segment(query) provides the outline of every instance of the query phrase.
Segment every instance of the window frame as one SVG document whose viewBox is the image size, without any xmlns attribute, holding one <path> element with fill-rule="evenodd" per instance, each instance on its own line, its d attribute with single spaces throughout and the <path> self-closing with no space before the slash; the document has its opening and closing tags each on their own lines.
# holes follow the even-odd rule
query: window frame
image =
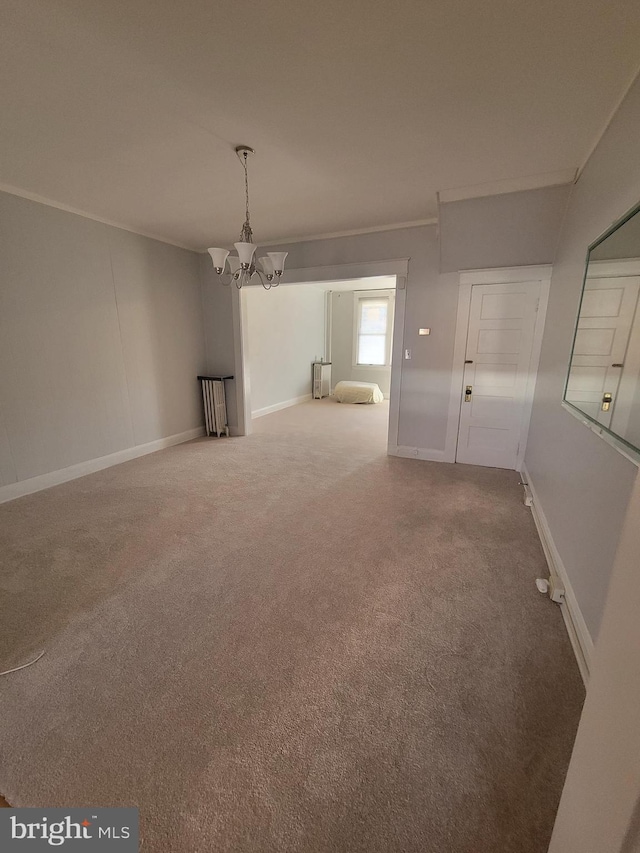
<svg viewBox="0 0 640 853">
<path fill-rule="evenodd" d="M 354 314 L 352 358 L 352 368 L 359 370 L 383 370 L 390 369 L 391 365 L 393 328 L 394 321 L 395 289 L 380 289 L 378 290 L 354 291 Z M 388 299 L 387 323 L 385 334 L 385 364 L 364 364 L 358 362 L 358 356 L 362 303 L 374 299 Z"/>
</svg>

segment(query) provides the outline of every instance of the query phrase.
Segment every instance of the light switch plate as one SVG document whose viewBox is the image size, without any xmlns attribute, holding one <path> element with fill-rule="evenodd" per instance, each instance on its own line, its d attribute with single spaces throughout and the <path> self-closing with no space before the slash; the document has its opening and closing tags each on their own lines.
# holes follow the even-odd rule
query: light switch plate
<svg viewBox="0 0 640 853">
<path fill-rule="evenodd" d="M 421 336 L 431 335 L 430 334 L 431 329 L 429 328 L 420 328 L 418 333 Z"/>
<path fill-rule="evenodd" d="M 411 359 L 411 350 L 409 349 L 405 349 L 405 359 L 407 360 Z"/>
</svg>

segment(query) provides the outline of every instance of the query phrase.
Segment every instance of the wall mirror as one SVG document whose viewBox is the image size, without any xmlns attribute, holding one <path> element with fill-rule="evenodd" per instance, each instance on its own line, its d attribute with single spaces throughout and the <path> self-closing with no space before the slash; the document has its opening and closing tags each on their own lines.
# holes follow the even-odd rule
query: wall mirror
<svg viewBox="0 0 640 853">
<path fill-rule="evenodd" d="M 589 247 L 581 301 L 564 397 L 565 404 L 600 433 L 614 439 L 613 443 L 636 462 L 640 456 L 640 204 Z"/>
</svg>

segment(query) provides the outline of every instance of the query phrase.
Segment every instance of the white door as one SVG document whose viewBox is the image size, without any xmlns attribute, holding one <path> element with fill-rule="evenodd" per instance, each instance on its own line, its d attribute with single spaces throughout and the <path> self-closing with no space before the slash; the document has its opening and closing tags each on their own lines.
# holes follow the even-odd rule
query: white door
<svg viewBox="0 0 640 853">
<path fill-rule="evenodd" d="M 467 335 L 463 389 L 456 458 L 457 462 L 512 469 L 516 469 L 520 441 L 523 433 L 534 336 L 540 292 L 540 282 L 533 282 L 473 286 Z"/>
<path fill-rule="evenodd" d="M 566 393 L 566 399 L 604 426 L 609 427 L 617 398 L 621 375 L 637 302 L 640 283 L 640 277 L 602 277 L 587 279 L 583 296 Z"/>
</svg>

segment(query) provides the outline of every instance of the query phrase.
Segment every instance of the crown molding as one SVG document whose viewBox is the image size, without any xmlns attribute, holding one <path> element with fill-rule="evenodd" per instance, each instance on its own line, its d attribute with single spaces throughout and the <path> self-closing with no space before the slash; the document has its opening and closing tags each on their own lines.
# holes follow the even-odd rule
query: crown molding
<svg viewBox="0 0 640 853">
<path fill-rule="evenodd" d="M 0 183 L 0 191 L 42 204 L 110 226 L 190 251 L 205 253 L 208 247 L 198 247 L 174 241 L 156 234 L 140 230 L 123 223 L 107 219 L 77 208 L 11 185 Z M 260 248 L 265 247 L 306 242 L 311 241 L 361 235 L 415 227 L 432 226 L 438 223 L 437 217 L 432 218 L 377 226 L 367 228 L 319 234 L 260 242 Z"/>
<path fill-rule="evenodd" d="M 438 200 L 439 204 L 522 191 L 532 190 L 575 183 L 578 169 L 576 168 L 562 170 L 517 178 L 501 180 L 464 187 L 445 189 L 438 192 Z"/>
<path fill-rule="evenodd" d="M 194 252 L 199 251 L 196 247 L 177 242 L 155 234 L 139 230 L 125 224 L 107 219 L 39 195 L 11 185 L 0 183 L 0 191 L 51 207 L 116 228 L 183 249 Z"/>
<path fill-rule="evenodd" d="M 432 226 L 437 225 L 438 221 L 437 217 L 432 217 L 427 219 L 417 220 L 358 229 L 311 235 L 291 238 L 285 238 L 267 241 L 258 241 L 259 248 L 294 244 L 313 241 L 363 235 L 417 227 Z M 199 251 L 206 252 L 208 248 L 203 248 Z"/>
</svg>

